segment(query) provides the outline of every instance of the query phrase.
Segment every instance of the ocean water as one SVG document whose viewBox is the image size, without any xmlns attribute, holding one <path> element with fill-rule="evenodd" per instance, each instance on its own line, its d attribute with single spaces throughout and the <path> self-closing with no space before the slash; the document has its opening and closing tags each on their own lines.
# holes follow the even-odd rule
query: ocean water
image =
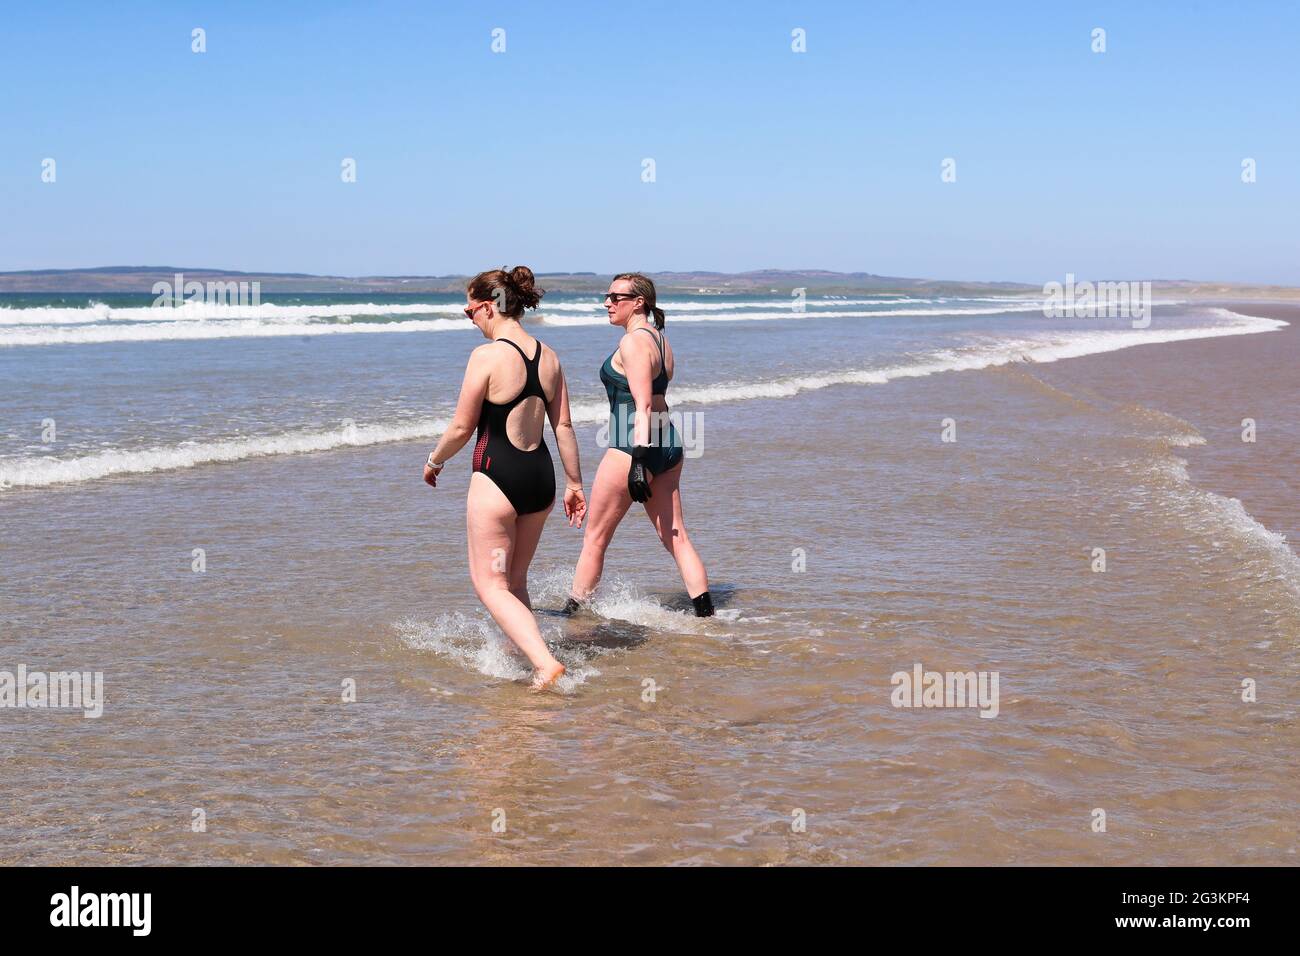
<svg viewBox="0 0 1300 956">
<path fill-rule="evenodd" d="M 150 296 L 0 297 L 0 356 L 6 385 L 0 395 L 0 486 L 39 487 L 251 458 L 434 437 L 444 428 L 454 406 L 466 354 L 481 338 L 460 312 L 464 299 L 449 295 L 420 297 L 422 301 L 366 302 L 315 295 L 278 298 L 255 306 L 195 305 L 174 309 L 150 308 Z M 898 297 L 814 299 L 796 314 L 789 299 L 717 296 L 665 302 L 683 358 L 673 389 L 674 404 L 694 408 L 764 398 L 783 398 L 838 385 L 872 385 L 903 378 L 1102 352 L 1141 343 L 1270 330 L 1278 323 L 1215 309 L 1157 306 L 1178 311 L 1137 331 L 1126 320 L 1043 319 L 1041 303 L 1021 298 L 954 300 Z M 574 370 L 570 383 L 575 422 L 597 423 L 607 414 L 595 369 L 615 344 L 597 296 L 548 297 L 536 330 Z M 48 441 L 44 421 L 53 420 L 55 441 Z"/>
<path fill-rule="evenodd" d="M 1245 305 L 1158 301 L 1147 329 L 1120 319 L 1048 319 L 1032 298 L 811 297 L 798 313 L 785 293 L 664 298 L 678 368 L 668 396 L 696 441 L 682 480 L 687 524 L 710 571 L 719 617 L 698 621 L 648 522 L 631 513 L 617 535 L 593 609 L 568 620 L 545 612 L 563 603 L 581 537 L 553 515 L 533 565 L 532 596 L 545 634 L 569 669 L 557 693 L 529 694 L 526 668 L 475 601 L 466 570 L 463 515 L 470 454 L 453 459 L 435 491 L 420 482 L 421 463 L 451 414 L 468 352 L 482 341 L 454 296 L 264 296 L 260 307 L 151 308 L 149 296 L 0 296 L 0 669 L 103 671 L 107 697 L 102 718 L 40 709 L 0 710 L 1 862 L 534 863 L 1295 863 L 1300 558 L 1295 553 L 1295 324 Z M 588 485 L 598 463 L 605 399 L 595 370 L 618 342 L 595 296 L 551 295 L 529 324 L 565 365 Z M 923 670 L 998 673 L 996 717 L 969 707 L 894 707 L 895 674 Z M 1258 421 L 1258 441 L 1240 441 L 1245 417 Z"/>
</svg>

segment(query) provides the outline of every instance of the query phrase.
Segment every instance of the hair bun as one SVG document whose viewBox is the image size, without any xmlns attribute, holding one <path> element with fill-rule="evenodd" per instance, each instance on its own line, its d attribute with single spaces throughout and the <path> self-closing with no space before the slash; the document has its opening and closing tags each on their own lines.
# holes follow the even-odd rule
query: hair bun
<svg viewBox="0 0 1300 956">
<path fill-rule="evenodd" d="M 535 278 L 533 272 L 528 267 L 520 265 L 509 270 L 507 274 L 519 303 L 526 309 L 536 308 L 540 301 L 544 292 L 535 288 Z"/>
<path fill-rule="evenodd" d="M 471 298 L 480 301 L 494 300 L 499 314 L 516 319 L 521 317 L 525 309 L 536 308 L 544 292 L 534 287 L 535 280 L 532 272 L 527 266 L 517 266 L 512 270 L 500 269 L 480 273 L 467 282 L 466 289 Z"/>
</svg>

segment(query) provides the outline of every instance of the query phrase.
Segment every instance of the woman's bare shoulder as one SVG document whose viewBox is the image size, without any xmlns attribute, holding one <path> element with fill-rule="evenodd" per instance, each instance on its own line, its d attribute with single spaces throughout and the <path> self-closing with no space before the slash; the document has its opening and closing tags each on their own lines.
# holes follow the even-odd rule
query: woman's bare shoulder
<svg viewBox="0 0 1300 956">
<path fill-rule="evenodd" d="M 654 349 L 655 347 L 654 343 L 649 336 L 637 334 L 635 330 L 632 332 L 625 332 L 619 343 L 619 351 L 630 352 L 634 350 L 643 350 L 647 348 Z"/>
<path fill-rule="evenodd" d="M 492 361 L 493 357 L 496 352 L 492 347 L 495 343 L 489 342 L 478 346 L 471 350 L 469 361 L 469 365 L 476 367 L 487 367 Z"/>
</svg>

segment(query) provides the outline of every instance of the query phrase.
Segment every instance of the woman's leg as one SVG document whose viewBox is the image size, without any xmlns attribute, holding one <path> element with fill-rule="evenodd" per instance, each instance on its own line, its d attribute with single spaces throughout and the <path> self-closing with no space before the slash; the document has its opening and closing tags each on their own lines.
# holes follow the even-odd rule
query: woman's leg
<svg viewBox="0 0 1300 956">
<path fill-rule="evenodd" d="M 684 462 L 679 462 L 676 466 L 654 477 L 651 484 L 652 495 L 643 505 L 663 544 L 676 562 L 690 598 L 698 597 L 709 589 L 706 570 L 687 533 L 684 522 L 679 485 Z"/>
<path fill-rule="evenodd" d="M 547 519 L 554 505 L 553 504 L 543 511 L 517 517 L 516 521 L 514 549 L 510 556 L 508 567 L 508 585 L 510 592 L 523 604 L 530 609 L 532 608 L 527 585 L 528 571 Z"/>
<path fill-rule="evenodd" d="M 546 647 L 532 612 L 510 589 L 509 572 L 517 535 L 517 516 L 509 501 L 491 479 L 480 473 L 474 473 L 471 478 L 467 502 L 467 523 L 470 575 L 478 597 L 501 629 L 524 653 L 537 671 L 534 687 L 553 681 L 564 669 Z"/>
<path fill-rule="evenodd" d="M 603 458 L 593 482 L 581 555 L 578 561 L 570 594 L 578 600 L 584 601 L 590 598 L 602 576 L 606 551 L 619 524 L 631 505 L 631 498 L 627 488 L 627 478 L 631 460 L 629 454 L 610 448 Z"/>
</svg>

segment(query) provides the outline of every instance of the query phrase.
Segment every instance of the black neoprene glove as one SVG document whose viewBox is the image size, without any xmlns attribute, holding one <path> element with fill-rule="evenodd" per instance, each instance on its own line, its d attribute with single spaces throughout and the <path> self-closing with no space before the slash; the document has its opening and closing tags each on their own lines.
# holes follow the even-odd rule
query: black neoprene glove
<svg viewBox="0 0 1300 956">
<path fill-rule="evenodd" d="M 632 461 L 628 477 L 628 490 L 633 501 L 643 503 L 649 499 L 652 495 L 650 487 L 650 473 L 644 464 L 644 460 L 652 449 L 648 446 L 634 446 L 632 450 Z"/>
</svg>

